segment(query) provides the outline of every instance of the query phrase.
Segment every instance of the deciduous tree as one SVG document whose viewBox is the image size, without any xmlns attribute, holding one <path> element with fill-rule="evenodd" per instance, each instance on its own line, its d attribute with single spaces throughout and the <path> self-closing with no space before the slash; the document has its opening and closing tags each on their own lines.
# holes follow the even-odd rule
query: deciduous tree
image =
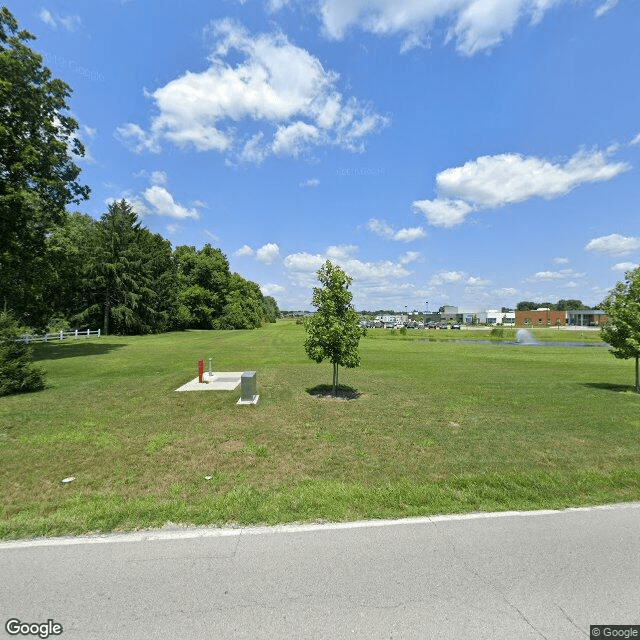
<svg viewBox="0 0 640 640">
<path fill-rule="evenodd" d="M 616 358 L 625 359 L 635 358 L 635 389 L 640 394 L 640 267 L 626 273 L 624 282 L 618 282 L 602 305 L 608 317 L 607 324 L 601 328 L 601 336 L 611 347 L 610 351 Z"/>
<path fill-rule="evenodd" d="M 359 326 L 360 317 L 351 305 L 352 295 L 348 289 L 353 280 L 338 266 L 327 261 L 317 272 L 318 279 L 322 286 L 313 289 L 312 305 L 317 308 L 316 313 L 305 321 L 305 327 L 308 334 L 304 344 L 305 351 L 310 358 L 319 363 L 327 359 L 333 364 L 333 378 L 332 395 L 336 394 L 338 383 L 338 366 L 353 368 L 359 366 L 360 360 L 358 348 L 362 330 Z"/>
<path fill-rule="evenodd" d="M 18 27 L 16 20 L 6 7 L 0 7 L 0 301 L 32 324 L 40 323 L 40 312 L 33 313 L 33 305 L 38 306 L 42 298 L 45 264 L 43 260 L 46 236 L 64 219 L 66 205 L 87 199 L 90 189 L 77 181 L 80 170 L 73 158 L 84 155 L 84 149 L 76 134 L 79 125 L 69 114 L 67 100 L 71 93 L 70 86 L 58 79 L 54 79 L 49 69 L 43 66 L 41 56 L 30 49 L 27 43 L 35 37 Z"/>
</svg>

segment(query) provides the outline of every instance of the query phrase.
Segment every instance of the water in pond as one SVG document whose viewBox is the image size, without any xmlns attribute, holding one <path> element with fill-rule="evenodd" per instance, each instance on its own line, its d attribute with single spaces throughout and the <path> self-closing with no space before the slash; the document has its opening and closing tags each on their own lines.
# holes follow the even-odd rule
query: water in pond
<svg viewBox="0 0 640 640">
<path fill-rule="evenodd" d="M 594 348 L 610 347 L 606 342 L 586 342 L 550 341 L 538 342 L 533 339 L 530 341 L 507 341 L 476 339 L 450 339 L 438 340 L 433 338 L 428 340 L 420 340 L 419 343 L 427 343 L 431 342 L 465 344 L 469 345 L 478 344 L 489 344 L 499 346 L 536 347 L 596 347 Z"/>
</svg>

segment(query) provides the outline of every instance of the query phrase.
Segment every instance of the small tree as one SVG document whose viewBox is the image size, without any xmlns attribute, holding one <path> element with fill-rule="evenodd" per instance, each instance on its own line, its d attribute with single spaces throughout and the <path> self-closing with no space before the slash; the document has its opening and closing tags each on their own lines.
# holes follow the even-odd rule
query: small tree
<svg viewBox="0 0 640 640">
<path fill-rule="evenodd" d="M 359 326 L 360 317 L 351 305 L 352 295 L 348 290 L 352 280 L 338 265 L 334 266 L 329 260 L 317 272 L 318 279 L 322 286 L 313 289 L 312 305 L 318 309 L 304 324 L 308 335 L 304 345 L 305 351 L 310 358 L 320 364 L 326 357 L 333 365 L 333 380 L 332 395 L 336 394 L 338 383 L 338 366 L 344 366 L 351 369 L 360 365 L 358 347 L 362 331 Z"/>
<path fill-rule="evenodd" d="M 610 352 L 617 358 L 624 359 L 635 358 L 635 367 L 636 391 L 640 394 L 640 267 L 626 273 L 624 282 L 618 282 L 602 305 L 608 316 L 608 322 L 601 330 L 602 339 L 611 346 Z"/>
<path fill-rule="evenodd" d="M 14 319 L 6 312 L 0 312 L 0 396 L 18 393 L 40 390 L 44 387 L 43 371 L 33 366 L 30 348 L 23 342 L 19 341 L 21 331 Z"/>
</svg>

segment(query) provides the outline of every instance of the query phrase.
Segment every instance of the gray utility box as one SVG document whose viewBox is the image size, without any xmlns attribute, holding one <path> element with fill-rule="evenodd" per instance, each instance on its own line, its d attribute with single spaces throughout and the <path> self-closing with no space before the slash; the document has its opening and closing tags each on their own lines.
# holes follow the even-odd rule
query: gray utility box
<svg viewBox="0 0 640 640">
<path fill-rule="evenodd" d="M 247 371 L 242 373 L 241 380 L 241 397 L 237 404 L 256 404 L 259 396 L 256 393 L 257 390 L 256 371 Z"/>
</svg>

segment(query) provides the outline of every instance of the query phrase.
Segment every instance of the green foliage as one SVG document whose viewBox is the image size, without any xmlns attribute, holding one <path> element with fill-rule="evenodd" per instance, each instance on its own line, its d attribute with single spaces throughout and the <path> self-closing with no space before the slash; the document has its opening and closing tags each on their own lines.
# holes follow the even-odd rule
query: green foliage
<svg viewBox="0 0 640 640">
<path fill-rule="evenodd" d="M 100 223 L 89 215 L 78 213 L 66 215 L 62 224 L 55 229 L 46 240 L 46 255 L 50 270 L 45 287 L 46 296 L 49 307 L 47 316 L 63 319 L 68 323 L 93 328 L 101 325 L 102 318 L 100 314 L 98 292 L 96 286 L 95 273 L 99 252 L 99 240 Z M 96 306 L 95 318 L 88 319 L 88 324 L 83 322 L 83 318 L 77 316 L 94 305 Z"/>
<path fill-rule="evenodd" d="M 228 291 L 225 297 L 225 303 L 221 316 L 215 323 L 215 328 L 224 329 L 253 329 L 261 326 L 263 319 L 262 301 L 263 297 L 258 285 L 244 279 L 235 273 L 230 276 L 228 283 Z"/>
<path fill-rule="evenodd" d="M 556 305 L 555 304 L 555 309 L 559 311 L 576 310 L 587 309 L 591 308 L 586 305 L 580 300 L 576 299 L 560 299 Z"/>
<path fill-rule="evenodd" d="M 236 273 L 230 273 L 228 260 L 221 251 L 206 244 L 199 252 L 192 246 L 180 246 L 175 251 L 178 273 L 179 292 L 178 297 L 179 313 L 184 322 L 183 326 L 188 328 L 211 329 L 251 329 L 260 327 L 264 321 L 275 322 L 278 312 L 274 298 L 265 299 L 256 283 L 246 280 Z"/>
<path fill-rule="evenodd" d="M 124 199 L 111 204 L 99 222 L 92 224 L 77 218 L 72 224 L 84 226 L 89 232 L 90 240 L 77 245 L 77 252 L 67 252 L 68 262 L 62 261 L 66 268 L 79 262 L 76 279 L 69 273 L 70 281 L 61 283 L 61 289 L 68 292 L 70 285 L 76 284 L 76 293 L 65 301 L 76 311 L 69 309 L 68 313 L 75 321 L 85 325 L 101 325 L 105 334 L 140 334 L 166 331 L 175 327 L 175 319 L 178 315 L 177 286 L 177 275 L 170 243 L 157 234 L 153 234 L 142 226 L 132 208 Z"/>
<path fill-rule="evenodd" d="M 494 326 L 490 331 L 490 339 L 503 340 L 515 340 L 516 336 L 516 332 L 514 328 L 499 326 Z"/>
<path fill-rule="evenodd" d="M 317 272 L 318 280 L 324 286 L 313 288 L 312 304 L 317 310 L 315 314 L 306 320 L 305 325 L 307 336 L 304 345 L 305 351 L 310 358 L 319 363 L 327 358 L 333 365 L 333 393 L 335 394 L 338 382 L 338 365 L 350 368 L 358 367 L 360 363 L 358 347 L 362 332 L 359 326 L 360 317 L 351 304 L 352 294 L 347 290 L 353 280 L 338 266 L 334 266 L 329 260 Z"/>
<path fill-rule="evenodd" d="M 0 312 L 0 396 L 39 390 L 44 388 L 43 371 L 33 366 L 30 347 L 17 339 L 27 330 L 22 330 L 8 312 Z"/>
<path fill-rule="evenodd" d="M 262 306 L 263 314 L 265 321 L 271 323 L 275 323 L 280 314 L 276 300 L 271 296 L 264 296 L 262 300 Z"/>
<path fill-rule="evenodd" d="M 84 148 L 76 135 L 79 124 L 68 115 L 67 101 L 72 89 L 42 65 L 42 57 L 27 46 L 33 35 L 18 29 L 17 22 L 6 7 L 0 7 L 0 308 L 11 309 L 22 322 L 43 331 L 53 318 L 66 326 L 102 327 L 105 334 L 141 334 L 188 328 L 254 328 L 276 320 L 279 313 L 274 299 L 264 297 L 256 284 L 230 273 L 229 264 L 223 253 L 207 244 L 199 252 L 193 247 L 179 247 L 173 253 L 169 241 L 141 226 L 131 206 L 124 200 L 112 204 L 99 222 L 87 215 L 66 213 L 66 206 L 88 199 L 89 188 L 77 182 L 80 170 L 73 160 L 84 155 Z"/>
<path fill-rule="evenodd" d="M 84 148 L 76 136 L 78 123 L 67 115 L 68 107 L 66 101 L 72 90 L 62 81 L 52 78 L 50 70 L 42 65 L 42 57 L 26 45 L 35 38 L 26 31 L 19 30 L 16 20 L 6 7 L 0 7 L 0 251 L 0 301 L 34 326 L 44 326 L 47 303 L 43 288 L 49 272 L 44 250 L 46 237 L 64 218 L 66 205 L 87 199 L 90 190 L 76 182 L 81 169 L 74 163 L 74 156 L 84 156 Z"/>
<path fill-rule="evenodd" d="M 608 322 L 601 330 L 601 338 L 611 346 L 610 352 L 617 358 L 622 359 L 636 358 L 636 391 L 640 392 L 640 267 L 625 274 L 625 282 L 618 282 L 602 305 L 608 316 Z"/>
<path fill-rule="evenodd" d="M 546 308 L 559 311 L 588 309 L 590 308 L 580 300 L 576 299 L 560 299 L 557 303 L 528 301 L 522 301 L 517 304 L 516 310 L 521 311 L 528 311 L 535 310 L 539 308 Z"/>
</svg>

